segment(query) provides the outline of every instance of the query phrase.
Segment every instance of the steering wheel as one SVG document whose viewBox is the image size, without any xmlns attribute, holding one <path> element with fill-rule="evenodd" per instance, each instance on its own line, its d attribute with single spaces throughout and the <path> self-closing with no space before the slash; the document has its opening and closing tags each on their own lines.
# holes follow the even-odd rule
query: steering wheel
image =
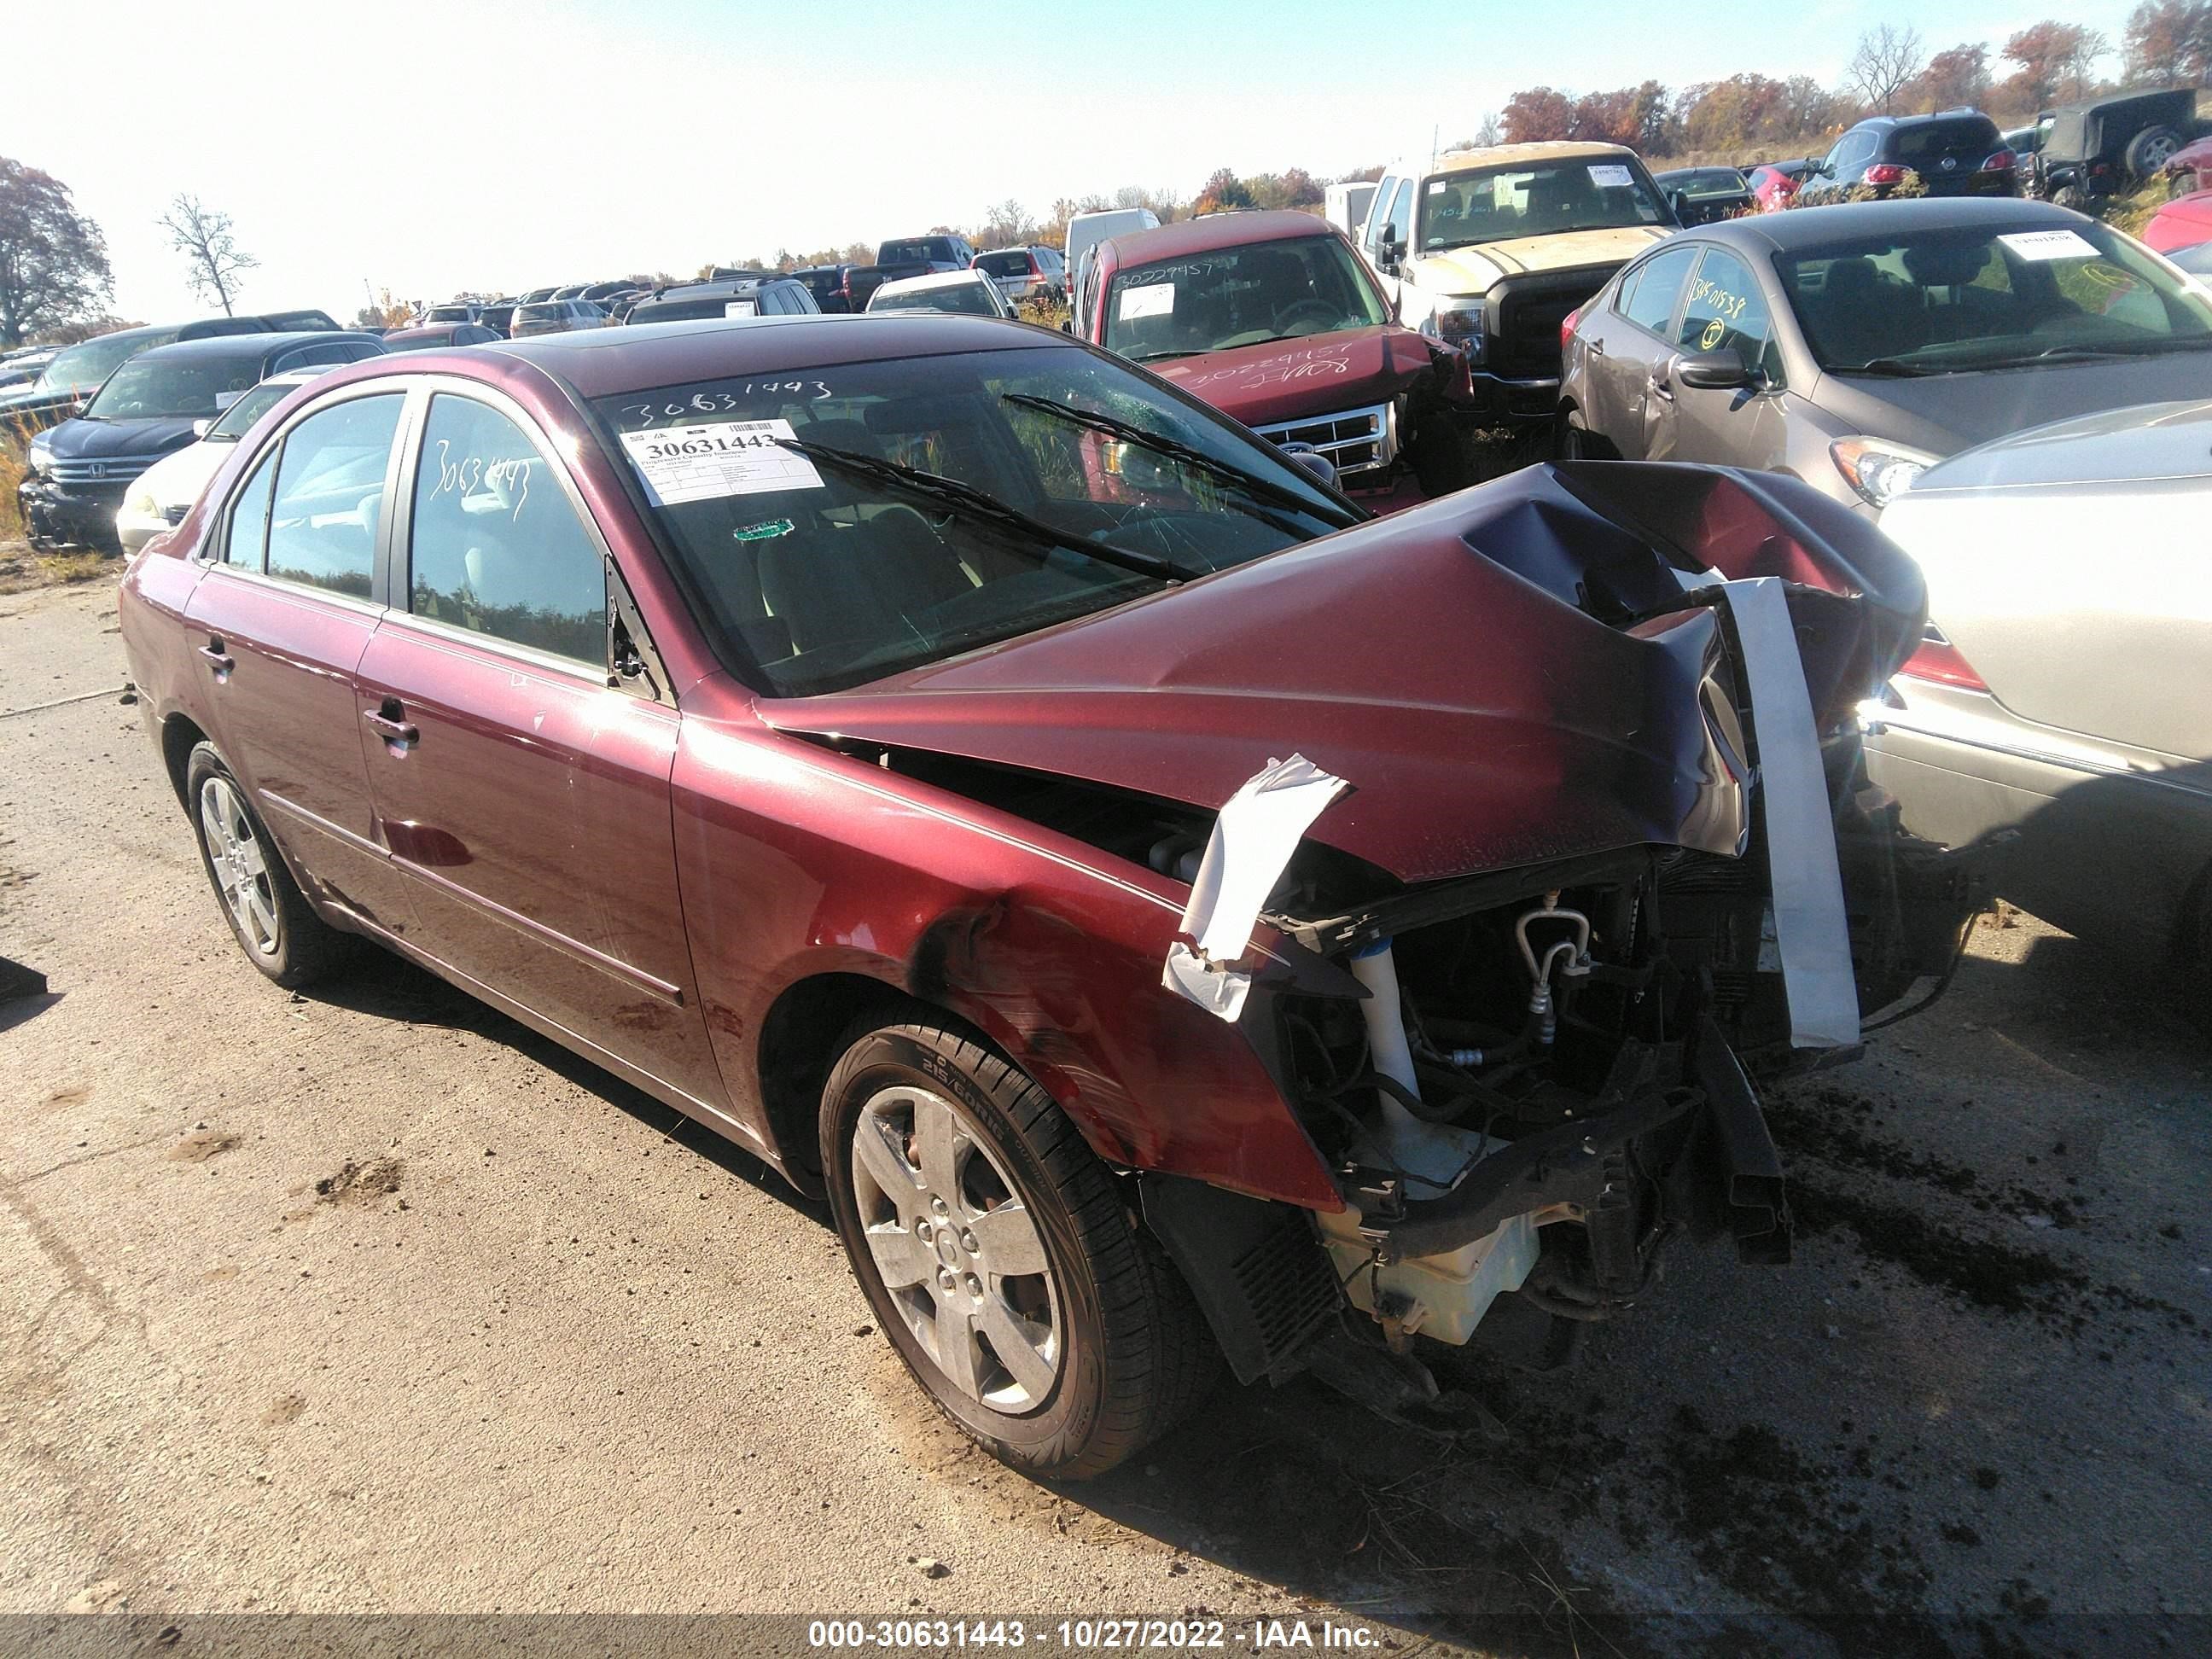
<svg viewBox="0 0 2212 1659">
<path fill-rule="evenodd" d="M 1339 307 L 1317 297 L 1310 297 L 1297 302 L 1279 316 L 1276 325 L 1285 333 L 1290 332 L 1301 319 L 1310 318 L 1319 325 L 1319 332 L 1333 329 L 1342 320 Z"/>
</svg>

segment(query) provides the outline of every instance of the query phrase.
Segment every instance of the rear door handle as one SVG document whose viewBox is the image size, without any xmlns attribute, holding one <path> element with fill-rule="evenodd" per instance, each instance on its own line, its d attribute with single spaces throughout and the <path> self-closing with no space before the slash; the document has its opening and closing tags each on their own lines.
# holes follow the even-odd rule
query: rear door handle
<svg viewBox="0 0 2212 1659">
<path fill-rule="evenodd" d="M 210 664 L 218 680 L 226 678 L 234 667 L 234 659 L 225 651 L 223 641 L 218 636 L 210 636 L 207 644 L 199 648 L 199 653 Z"/>
<path fill-rule="evenodd" d="M 404 706 L 397 697 L 386 697 L 377 709 L 364 711 L 363 720 L 379 733 L 388 747 L 395 752 L 403 753 L 419 741 L 419 728 L 404 719 Z"/>
</svg>

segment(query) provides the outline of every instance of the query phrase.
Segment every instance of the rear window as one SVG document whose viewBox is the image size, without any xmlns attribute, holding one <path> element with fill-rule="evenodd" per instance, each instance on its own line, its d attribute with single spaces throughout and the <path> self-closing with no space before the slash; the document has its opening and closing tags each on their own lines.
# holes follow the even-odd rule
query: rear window
<svg viewBox="0 0 2212 1659">
<path fill-rule="evenodd" d="M 950 242 L 943 239 L 921 239 L 913 240 L 886 243 L 882 249 L 878 264 L 891 264 L 939 261 L 949 261 L 953 258 Z"/>
<path fill-rule="evenodd" d="M 1001 277 L 1027 275 L 1030 269 L 1030 258 L 1025 252 L 1008 251 L 981 254 L 975 262 L 976 268 L 995 277 Z"/>
<path fill-rule="evenodd" d="M 1908 163 L 1919 157 L 1972 153 L 1978 155 L 1998 149 L 2001 142 L 1993 121 L 1985 117 L 1960 117 L 1899 128 L 1893 133 L 1889 153 L 1893 158 Z"/>
</svg>

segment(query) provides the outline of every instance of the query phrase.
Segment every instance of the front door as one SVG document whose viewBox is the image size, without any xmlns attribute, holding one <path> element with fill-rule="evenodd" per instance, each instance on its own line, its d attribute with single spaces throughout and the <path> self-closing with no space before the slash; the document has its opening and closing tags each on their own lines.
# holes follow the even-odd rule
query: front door
<svg viewBox="0 0 2212 1659">
<path fill-rule="evenodd" d="M 1775 344 L 1768 302 L 1748 268 L 1731 252 L 1707 247 L 1686 294 L 1674 331 L 1674 357 L 1718 350 L 1733 350 L 1758 380 L 1753 386 L 1739 389 L 1697 388 L 1682 385 L 1667 370 L 1662 369 L 1647 428 L 1650 443 L 1646 459 L 1678 460 L 1772 471 L 1784 464 L 1786 432 L 1781 354 Z"/>
<path fill-rule="evenodd" d="M 410 883 L 425 948 L 447 965 L 718 1115 L 724 1096 L 694 988 L 675 869 L 670 785 L 679 719 L 672 703 L 609 685 L 606 556 L 562 467 L 521 411 L 484 392 L 438 389 L 430 396 L 400 495 L 409 510 L 394 529 L 392 606 L 360 662 L 355 722 L 368 764 L 381 836 Z"/>
<path fill-rule="evenodd" d="M 395 934 L 409 934 L 413 921 L 402 883 L 375 841 L 370 788 L 356 732 L 359 720 L 351 676 L 378 624 L 380 608 L 372 599 L 375 555 L 404 393 L 357 395 L 321 406 L 294 424 L 234 492 L 210 545 L 217 558 L 186 605 L 185 622 L 214 690 L 209 701 L 216 741 L 307 885 Z"/>
</svg>

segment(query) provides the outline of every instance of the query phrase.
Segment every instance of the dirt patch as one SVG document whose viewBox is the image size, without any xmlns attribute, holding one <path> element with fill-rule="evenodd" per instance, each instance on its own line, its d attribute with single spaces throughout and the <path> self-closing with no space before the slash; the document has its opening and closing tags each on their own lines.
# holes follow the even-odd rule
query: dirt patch
<svg viewBox="0 0 2212 1659">
<path fill-rule="evenodd" d="M 46 554 L 33 552 L 25 543 L 0 545 L 0 594 L 12 594 L 95 580 L 120 571 L 120 560 L 96 552 Z"/>
<path fill-rule="evenodd" d="M 289 1392 L 276 1397 L 261 1414 L 259 1420 L 264 1426 L 283 1426 L 296 1421 L 305 1412 L 307 1402 L 305 1396 L 295 1392 Z"/>
<path fill-rule="evenodd" d="M 166 1155 L 167 1160 L 173 1162 L 201 1163 L 234 1148 L 241 1143 L 241 1137 L 233 1133 L 206 1128 L 204 1125 L 171 1148 Z"/>
<path fill-rule="evenodd" d="M 1960 1198 L 1978 1212 L 2005 1214 L 2035 1224 L 2069 1228 L 2082 1223 L 2083 1200 L 2077 1193 L 2039 1193 L 2015 1182 L 1993 1183 L 1967 1166 L 1897 1144 L 1869 1132 L 1886 1125 L 1885 1109 L 1864 1096 L 1832 1086 L 1814 1089 L 1807 1100 L 1782 1094 L 1766 1103 L 1766 1114 L 1779 1141 L 1792 1158 L 1814 1160 L 1838 1168 L 1930 1187 Z"/>
<path fill-rule="evenodd" d="M 404 1170 L 403 1161 L 387 1157 L 361 1163 L 349 1159 L 336 1172 L 316 1182 L 313 1188 L 319 1202 L 335 1205 L 374 1206 L 400 1190 Z"/>
</svg>

